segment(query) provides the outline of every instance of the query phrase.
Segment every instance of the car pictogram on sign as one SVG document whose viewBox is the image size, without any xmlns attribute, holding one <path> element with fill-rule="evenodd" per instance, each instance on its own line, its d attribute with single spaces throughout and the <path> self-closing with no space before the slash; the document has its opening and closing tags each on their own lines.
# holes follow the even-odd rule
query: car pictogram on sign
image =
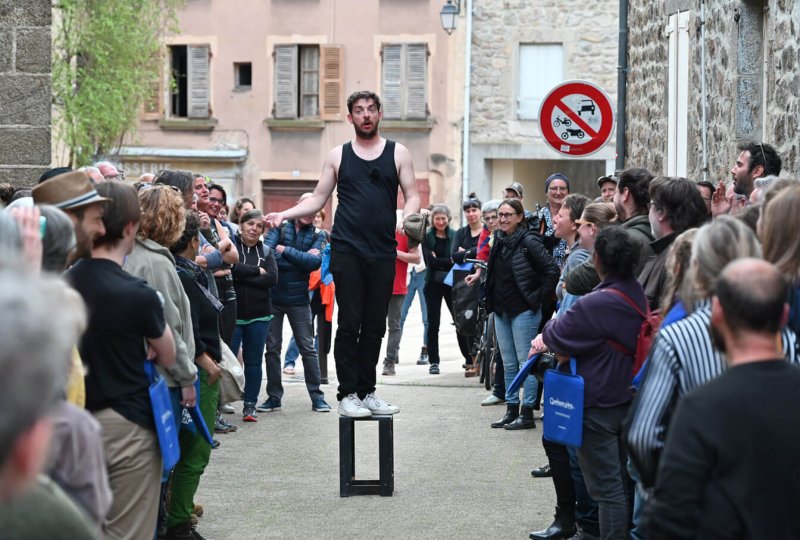
<svg viewBox="0 0 800 540">
<path fill-rule="evenodd" d="M 559 153 L 570 156 L 585 156 L 598 151 L 606 144 L 612 135 L 614 123 L 614 109 L 606 93 L 596 85 L 588 81 L 568 81 L 557 86 L 543 99 L 539 112 L 539 130 L 546 143 Z"/>
</svg>

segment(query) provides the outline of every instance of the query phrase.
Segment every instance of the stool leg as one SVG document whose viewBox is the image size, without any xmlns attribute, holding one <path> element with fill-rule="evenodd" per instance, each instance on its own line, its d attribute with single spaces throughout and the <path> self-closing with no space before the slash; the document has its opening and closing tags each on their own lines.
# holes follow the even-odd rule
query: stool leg
<svg viewBox="0 0 800 540">
<path fill-rule="evenodd" d="M 340 417 L 339 422 L 339 442 L 340 464 L 340 497 L 349 497 L 351 494 L 351 483 L 354 477 L 354 423 L 351 418 L 344 417 Z"/>
<path fill-rule="evenodd" d="M 380 473 L 380 496 L 392 496 L 394 486 L 393 447 L 393 418 L 390 416 L 379 421 L 379 451 Z"/>
</svg>

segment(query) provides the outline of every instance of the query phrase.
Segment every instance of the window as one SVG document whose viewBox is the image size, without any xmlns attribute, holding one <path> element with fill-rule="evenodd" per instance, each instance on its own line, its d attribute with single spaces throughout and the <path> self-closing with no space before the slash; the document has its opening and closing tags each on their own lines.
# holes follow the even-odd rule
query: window
<svg viewBox="0 0 800 540">
<path fill-rule="evenodd" d="M 252 65 L 249 61 L 245 63 L 234 63 L 234 77 L 235 89 L 244 90 L 249 90 L 252 85 Z"/>
<path fill-rule="evenodd" d="M 684 11 L 670 16 L 666 31 L 669 38 L 668 107 L 667 175 L 685 177 L 687 173 L 688 102 L 689 82 L 689 11 Z"/>
<path fill-rule="evenodd" d="M 170 93 L 170 106 L 169 113 L 171 117 L 184 118 L 210 118 L 210 47 L 206 45 L 174 45 L 169 47 L 169 56 L 171 72 Z"/>
<path fill-rule="evenodd" d="M 427 61 L 428 53 L 427 44 L 410 44 L 384 44 L 382 51 L 382 98 L 383 118 L 388 119 L 411 120 L 418 119 L 426 119 L 428 115 L 427 98 Z"/>
<path fill-rule="evenodd" d="M 325 120 L 339 120 L 342 108 L 343 68 L 342 64 L 343 52 L 339 45 L 277 45 L 274 52 L 275 64 L 273 116 L 277 119 L 321 118 Z"/>
<path fill-rule="evenodd" d="M 563 44 L 520 44 L 519 55 L 518 115 L 519 119 L 537 119 L 541 102 L 549 91 L 558 84 L 563 83 Z"/>
</svg>

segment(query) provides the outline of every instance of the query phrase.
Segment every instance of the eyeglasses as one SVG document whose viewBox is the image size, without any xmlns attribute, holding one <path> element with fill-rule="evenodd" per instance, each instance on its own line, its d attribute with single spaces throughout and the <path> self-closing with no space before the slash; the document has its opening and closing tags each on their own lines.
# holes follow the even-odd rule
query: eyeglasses
<svg viewBox="0 0 800 540">
<path fill-rule="evenodd" d="M 651 201 L 647 203 L 648 210 L 655 208 L 656 210 L 660 210 L 660 209 L 656 203 Z"/>
<path fill-rule="evenodd" d="M 497 214 L 490 214 L 492 215 L 484 216 L 484 221 L 494 221 L 498 219 L 498 218 Z"/>
<path fill-rule="evenodd" d="M 209 197 L 209 202 L 214 203 L 223 204 L 226 202 L 222 199 L 221 199 L 214 197 Z"/>
<path fill-rule="evenodd" d="M 514 216 L 518 215 L 517 211 L 512 213 L 498 212 L 497 216 L 499 220 L 507 220 Z"/>
<path fill-rule="evenodd" d="M 766 157 L 764 151 L 763 145 L 762 143 L 758 143 L 759 146 L 762 154 L 762 157 L 764 161 L 764 168 L 766 168 Z"/>
<path fill-rule="evenodd" d="M 564 186 L 552 186 L 547 189 L 551 192 L 564 191 L 564 192 L 568 191 L 568 188 Z"/>
</svg>

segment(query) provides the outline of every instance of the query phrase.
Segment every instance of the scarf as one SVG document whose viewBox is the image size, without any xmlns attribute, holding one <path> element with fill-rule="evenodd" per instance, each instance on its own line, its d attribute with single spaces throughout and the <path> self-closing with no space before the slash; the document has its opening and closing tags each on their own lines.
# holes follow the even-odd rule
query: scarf
<svg viewBox="0 0 800 540">
<path fill-rule="evenodd" d="M 202 268 L 193 261 L 187 259 L 179 255 L 175 255 L 176 268 L 178 272 L 182 272 L 189 276 L 197 286 L 215 310 L 219 313 L 224 309 L 223 305 L 208 289 L 208 279 Z"/>
</svg>

